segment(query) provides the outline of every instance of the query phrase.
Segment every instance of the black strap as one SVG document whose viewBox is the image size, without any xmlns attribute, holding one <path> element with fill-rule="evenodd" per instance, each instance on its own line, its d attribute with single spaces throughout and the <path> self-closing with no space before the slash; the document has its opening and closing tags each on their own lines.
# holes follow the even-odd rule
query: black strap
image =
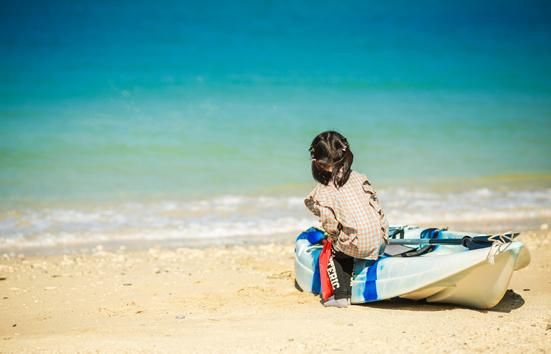
<svg viewBox="0 0 551 354">
<path fill-rule="evenodd" d="M 403 228 L 397 228 L 392 231 L 392 232 L 389 236 L 389 238 L 394 239 L 398 239 L 396 238 L 402 239 L 404 238 L 405 232 Z"/>
<path fill-rule="evenodd" d="M 424 245 L 411 251 L 407 252 L 401 254 L 401 257 L 414 257 L 423 255 L 432 251 L 436 248 L 434 245 L 428 244 L 429 245 Z M 419 238 L 426 239 L 436 239 L 441 231 L 446 229 L 429 228 L 422 231 Z"/>
</svg>

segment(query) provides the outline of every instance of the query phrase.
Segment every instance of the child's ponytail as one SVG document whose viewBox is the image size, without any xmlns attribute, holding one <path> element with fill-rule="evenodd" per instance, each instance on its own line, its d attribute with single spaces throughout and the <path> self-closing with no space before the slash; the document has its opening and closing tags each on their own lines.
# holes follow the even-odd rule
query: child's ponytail
<svg viewBox="0 0 551 354">
<path fill-rule="evenodd" d="M 351 168 L 353 161 L 353 154 L 346 138 L 339 133 L 334 131 L 326 131 L 315 137 L 310 147 L 310 151 L 312 162 L 312 174 L 315 180 L 327 186 L 331 182 L 338 188 L 342 187 L 348 180 L 351 172 Z"/>
</svg>

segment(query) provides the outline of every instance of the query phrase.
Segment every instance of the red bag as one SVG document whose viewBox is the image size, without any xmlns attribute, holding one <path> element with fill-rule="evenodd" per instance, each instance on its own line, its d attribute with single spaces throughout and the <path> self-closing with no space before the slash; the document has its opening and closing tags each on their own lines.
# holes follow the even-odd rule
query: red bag
<svg viewBox="0 0 551 354">
<path fill-rule="evenodd" d="M 324 246 L 320 254 L 319 259 L 320 278 L 321 288 L 321 295 L 323 300 L 326 301 L 333 295 L 333 288 L 330 281 L 327 269 L 330 258 L 332 254 L 332 240 L 329 238 L 322 240 Z"/>
</svg>

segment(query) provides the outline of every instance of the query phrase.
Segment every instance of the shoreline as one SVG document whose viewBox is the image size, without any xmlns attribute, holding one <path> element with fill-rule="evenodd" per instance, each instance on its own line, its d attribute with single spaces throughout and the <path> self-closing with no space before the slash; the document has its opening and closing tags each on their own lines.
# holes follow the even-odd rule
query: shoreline
<svg viewBox="0 0 551 354">
<path fill-rule="evenodd" d="M 441 304 L 407 301 L 386 301 L 340 309 L 327 309 L 320 304 L 317 296 L 295 290 L 293 270 L 293 243 L 178 249 L 152 248 L 145 251 L 119 250 L 113 253 L 102 250 L 86 254 L 20 257 L 4 257 L 0 259 L 0 315 L 4 320 L 0 325 L 0 351 L 8 353 L 25 352 L 67 353 L 80 352 L 305 352 L 309 353 L 338 350 L 357 352 L 364 350 L 380 352 L 488 352 L 500 350 L 508 353 L 550 351 L 551 319 L 551 232 L 539 230 L 526 233 L 520 237 L 532 253 L 532 263 L 526 268 L 514 274 L 505 298 L 495 309 L 484 311 Z"/>
<path fill-rule="evenodd" d="M 207 247 L 220 245 L 279 242 L 283 240 L 292 241 L 300 232 L 317 223 L 317 219 L 305 209 L 302 197 L 278 195 L 223 195 L 211 199 L 181 200 L 176 198 L 168 200 L 75 205 L 62 207 L 58 205 L 38 205 L 25 208 L 13 208 L 0 207 L 0 253 L 47 254 L 84 252 L 100 247 L 111 250 L 123 246 L 133 250 L 145 249 L 156 246 L 165 247 Z M 548 228 L 551 223 L 551 188 L 528 191 L 519 190 L 506 192 L 484 188 L 462 193 L 428 193 L 405 189 L 390 191 L 383 189 L 378 193 L 390 224 L 405 224 L 426 227 L 446 227 L 460 231 L 499 233 L 510 231 L 521 232 Z"/>
<path fill-rule="evenodd" d="M 8 258 L 23 257 L 44 257 L 64 255 L 85 255 L 103 251 L 110 252 L 143 252 L 153 249 L 175 250 L 185 248 L 202 250 L 213 248 L 224 248 L 258 246 L 270 244 L 283 245 L 292 243 L 300 233 L 309 227 L 299 230 L 295 233 L 283 233 L 270 235 L 250 236 L 237 236 L 205 239 L 197 238 L 165 239 L 158 240 L 134 239 L 107 240 L 64 245 L 24 247 L 0 247 L 0 257 Z M 522 239 L 541 232 L 547 232 L 551 226 L 551 221 L 546 218 L 527 220 L 523 219 L 511 221 L 505 224 L 503 220 L 491 220 L 467 222 L 459 221 L 436 224 L 421 223 L 408 225 L 424 228 L 438 227 L 456 231 L 473 232 L 492 234 L 511 232 L 519 232 Z M 309 226 L 316 226 L 315 222 Z"/>
</svg>

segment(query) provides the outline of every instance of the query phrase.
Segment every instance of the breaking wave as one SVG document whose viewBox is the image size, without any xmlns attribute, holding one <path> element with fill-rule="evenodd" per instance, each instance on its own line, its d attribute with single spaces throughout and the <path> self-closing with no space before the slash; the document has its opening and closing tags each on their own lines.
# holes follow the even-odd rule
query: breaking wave
<svg viewBox="0 0 551 354">
<path fill-rule="evenodd" d="M 110 242 L 127 243 L 145 241 L 175 241 L 198 240 L 213 243 L 234 238 L 249 238 L 259 241 L 268 241 L 272 235 L 289 235 L 290 239 L 302 230 L 317 223 L 316 219 L 305 210 L 302 197 L 252 196 L 228 195 L 210 199 L 196 200 L 170 200 L 155 202 L 138 202 L 93 206 L 0 208 L 0 249 L 23 249 L 31 247 L 50 247 L 86 245 L 90 246 Z M 551 189 L 519 191 L 499 191 L 483 188 L 465 192 L 445 193 L 410 191 L 406 189 L 383 190 L 379 194 L 389 220 L 393 224 L 440 224 L 451 222 L 502 221 L 539 219 L 551 219 Z"/>
</svg>

